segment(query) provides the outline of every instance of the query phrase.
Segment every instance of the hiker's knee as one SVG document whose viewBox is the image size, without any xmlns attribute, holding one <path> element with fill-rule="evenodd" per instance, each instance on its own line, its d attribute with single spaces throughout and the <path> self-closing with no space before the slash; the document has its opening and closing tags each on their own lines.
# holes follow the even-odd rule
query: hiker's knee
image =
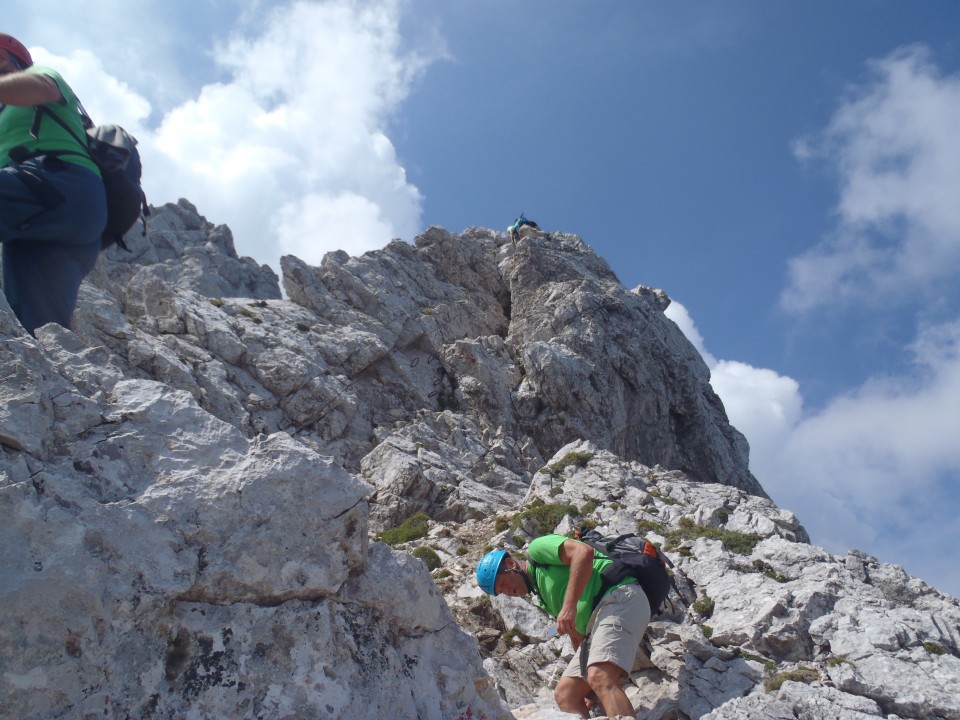
<svg viewBox="0 0 960 720">
<path fill-rule="evenodd" d="M 600 693 L 612 688 L 620 686 L 620 680 L 624 673 L 622 669 L 614 663 L 610 662 L 603 662 L 595 664 L 589 666 L 587 670 L 587 683 L 592 691 Z"/>
<path fill-rule="evenodd" d="M 584 710 L 586 697 L 591 691 L 589 685 L 585 682 L 577 678 L 569 677 L 562 677 L 558 683 L 554 691 L 554 697 L 558 707 L 565 712 L 575 713 L 579 713 Z"/>
</svg>

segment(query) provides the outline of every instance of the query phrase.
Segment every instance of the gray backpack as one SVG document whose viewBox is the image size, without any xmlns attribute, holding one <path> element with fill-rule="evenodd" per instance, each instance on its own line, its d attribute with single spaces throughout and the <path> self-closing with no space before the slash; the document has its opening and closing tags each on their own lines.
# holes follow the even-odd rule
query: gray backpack
<svg viewBox="0 0 960 720">
<path fill-rule="evenodd" d="M 577 539 L 614 561 L 601 572 L 601 588 L 596 597 L 595 607 L 609 588 L 618 584 L 628 577 L 634 577 L 645 593 L 650 605 L 652 615 L 658 615 L 671 587 L 675 587 L 669 567 L 673 567 L 673 563 L 653 543 L 632 533 L 616 536 L 603 536 L 595 529 L 579 532 Z"/>
<path fill-rule="evenodd" d="M 57 115 L 44 105 L 36 107 L 34 126 L 34 136 L 38 131 L 43 115 L 49 116 L 71 135 L 85 151 L 46 151 L 37 154 L 56 156 L 73 154 L 89 156 L 100 170 L 106 193 L 108 217 L 106 226 L 101 237 L 101 250 L 116 244 L 129 251 L 123 237 L 139 219 L 143 221 L 143 235 L 146 235 L 146 217 L 151 213 L 141 186 L 142 165 L 135 138 L 118 125 L 95 125 L 82 106 L 78 107 L 86 132 L 86 138 L 80 137 Z"/>
</svg>

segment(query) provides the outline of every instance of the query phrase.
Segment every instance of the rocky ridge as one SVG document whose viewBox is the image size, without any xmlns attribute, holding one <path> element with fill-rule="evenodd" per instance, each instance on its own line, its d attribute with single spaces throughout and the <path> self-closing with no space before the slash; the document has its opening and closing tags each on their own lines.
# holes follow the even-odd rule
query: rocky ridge
<svg viewBox="0 0 960 720">
<path fill-rule="evenodd" d="M 683 473 L 626 461 L 585 441 L 563 447 L 536 476 L 518 513 L 502 513 L 462 528 L 433 528 L 427 537 L 407 543 L 407 549 L 424 543 L 438 550 L 444 565 L 434 573 L 459 621 L 479 638 L 487 667 L 517 718 L 552 720 L 573 717 L 552 709 L 551 689 L 574 653 L 568 639 L 556 637 L 554 624 L 525 599 L 498 597 L 490 601 L 477 588 L 471 574 L 483 542 L 518 553 L 535 536 L 553 530 L 567 534 L 587 522 L 612 535 L 638 531 L 660 545 L 674 562 L 677 587 L 663 613 L 653 620 L 626 687 L 640 720 L 703 718 L 714 720 L 779 719 L 960 718 L 960 604 L 895 567 L 855 550 L 839 557 L 809 544 L 796 516 L 769 501 L 729 486 L 691 482 Z"/>
<path fill-rule="evenodd" d="M 553 700 L 541 692 L 570 650 L 526 602 L 478 597 L 471 569 L 487 544 L 519 549 L 535 534 L 587 520 L 615 532 L 642 529 L 671 549 L 684 597 L 656 624 L 630 683 L 640 717 L 913 717 L 958 717 L 960 611 L 955 600 L 859 553 L 837 558 L 810 546 L 796 517 L 773 506 L 747 467 L 747 443 L 728 423 L 703 361 L 663 311 L 669 301 L 660 290 L 623 288 L 608 266 L 574 235 L 533 233 L 514 247 L 505 234 L 474 228 L 457 235 L 432 227 L 411 245 L 399 241 L 357 258 L 333 252 L 316 268 L 288 256 L 281 263 L 286 300 L 272 271 L 236 254 L 228 228 L 209 224 L 186 200 L 158 209 L 147 238 L 130 235 L 131 254 L 110 250 L 84 285 L 72 332 L 51 325 L 29 338 L 0 299 L 0 484 L 3 617 L 0 621 L 0 705 L 19 717 L 393 717 L 456 718 L 547 717 Z M 427 534 L 390 548 L 376 538 L 422 512 Z"/>
</svg>

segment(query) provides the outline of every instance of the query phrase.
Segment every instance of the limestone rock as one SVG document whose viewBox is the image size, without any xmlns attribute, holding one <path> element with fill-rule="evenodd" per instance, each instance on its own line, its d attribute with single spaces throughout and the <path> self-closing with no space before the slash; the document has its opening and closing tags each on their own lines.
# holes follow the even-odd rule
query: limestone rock
<svg viewBox="0 0 960 720">
<path fill-rule="evenodd" d="M 189 289 L 209 297 L 247 297 L 257 299 L 280 298 L 277 275 L 267 265 L 258 265 L 249 257 L 237 258 L 231 231 L 225 226 L 215 226 L 202 217 L 189 201 L 182 199 L 177 203 L 153 209 L 148 219 L 148 232 L 145 237 L 137 224 L 125 237 L 130 253 L 116 246 L 102 254 L 90 280 L 107 290 L 123 303 L 128 293 L 128 285 L 142 283 L 148 275 L 181 289 Z"/>
<path fill-rule="evenodd" d="M 82 287 L 72 331 L 49 325 L 30 338 L 0 297 L 0 668 L 0 706 L 9 717 L 231 717 L 497 719 L 510 716 L 556 720 L 551 690 L 574 650 L 530 601 L 486 597 L 473 580 L 476 561 L 492 545 L 519 555 L 536 533 L 571 531 L 586 520 L 611 533 L 639 532 L 662 544 L 676 563 L 678 594 L 652 625 L 626 689 L 641 718 L 746 717 L 959 717 L 960 609 L 956 600 L 855 550 L 840 558 L 812 546 L 798 518 L 773 504 L 748 469 L 748 449 L 710 388 L 708 368 L 663 311 L 670 299 L 659 289 L 624 289 L 608 266 L 579 237 L 526 231 L 515 247 L 506 234 L 473 227 L 459 234 L 431 227 L 410 245 L 399 241 L 357 258 L 331 252 L 318 267 L 283 257 L 284 300 L 272 271 L 236 254 L 228 228 L 213 226 L 185 200 L 157 209 L 145 237 L 130 232 L 131 253 L 110 249 Z M 425 527 L 390 548 L 376 539 L 418 512 L 429 516 Z"/>
<path fill-rule="evenodd" d="M 767 500 L 728 486 L 692 482 L 682 474 L 626 461 L 584 440 L 562 448 L 533 479 L 530 492 L 508 529 L 497 532 L 497 521 L 485 520 L 491 544 L 522 557 L 523 548 L 534 535 L 571 529 L 587 518 L 609 535 L 638 532 L 661 544 L 675 563 L 678 590 L 651 624 L 625 690 L 643 720 L 675 718 L 783 718 L 960 717 L 960 602 L 857 551 L 840 558 L 811 545 L 796 518 Z M 486 666 L 509 704 L 523 710 L 519 717 L 552 720 L 551 699 L 542 690 L 553 686 L 573 652 L 567 640 L 549 633 L 549 620 L 521 609 L 533 601 L 495 597 L 486 624 L 473 632 L 491 638 L 483 648 Z M 446 598 L 466 627 L 472 606 L 467 588 L 476 586 L 471 572 L 482 549 L 444 565 L 452 573 Z M 501 640 L 509 632 L 524 642 Z M 471 533 L 482 538 L 483 527 L 472 527 Z M 529 699 L 540 696 L 532 708 Z"/>
<path fill-rule="evenodd" d="M 79 336 L 55 326 L 40 330 L 37 343 L 16 330 L 6 315 L 2 358 L 22 375 L 22 385 L 7 374 L 3 389 L 11 401 L 3 435 L 0 486 L 3 615 L 0 619 L 0 703 L 11 718 L 93 716 L 352 718 L 369 711 L 442 719 L 469 711 L 493 718 L 507 717 L 482 669 L 475 642 L 458 627 L 421 563 L 378 544 L 368 551 L 369 486 L 284 432 L 251 436 L 203 409 L 192 393 L 152 379 L 136 378 L 127 361 L 101 346 L 83 349 Z M 94 361 L 108 355 L 98 379 Z M 397 604 L 397 590 L 412 601 Z"/>
</svg>

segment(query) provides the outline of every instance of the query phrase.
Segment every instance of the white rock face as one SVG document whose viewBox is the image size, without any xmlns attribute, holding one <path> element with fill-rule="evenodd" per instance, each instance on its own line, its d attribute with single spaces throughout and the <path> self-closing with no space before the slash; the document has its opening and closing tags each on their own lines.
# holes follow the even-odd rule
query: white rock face
<svg viewBox="0 0 960 720">
<path fill-rule="evenodd" d="M 432 227 L 411 245 L 399 241 L 358 258 L 332 252 L 318 268 L 283 258 L 284 300 L 272 271 L 236 254 L 228 228 L 211 226 L 186 200 L 157 210 L 147 239 L 131 233 L 132 254 L 110 250 L 84 284 L 72 331 L 51 325 L 27 337 L 0 296 L 0 709 L 10 718 L 426 718 L 444 720 L 559 717 L 550 690 L 573 650 L 548 619 L 524 600 L 487 599 L 472 580 L 476 560 L 493 544 L 519 552 L 534 535 L 594 520 L 613 534 L 640 530 L 670 548 L 682 597 L 653 624 L 627 690 L 641 718 L 959 717 L 960 612 L 957 601 L 855 551 L 841 559 L 811 546 L 796 516 L 773 505 L 749 472 L 746 441 L 728 422 L 701 358 L 663 311 L 670 301 L 661 290 L 623 288 L 603 261 L 576 236 L 530 232 L 515 247 L 505 234 L 473 228 L 457 235 Z M 416 513 L 428 515 L 427 533 L 390 548 L 376 539 Z M 409 550 L 438 566 L 431 573 Z"/>
<path fill-rule="evenodd" d="M 810 545 L 796 518 L 767 500 L 731 487 L 691 482 L 681 474 L 625 461 L 584 441 L 562 447 L 535 479 L 519 513 L 501 513 L 500 532 L 495 518 L 468 527 L 470 538 L 492 537 L 491 544 L 519 554 L 532 537 L 549 531 L 568 532 L 585 516 L 610 535 L 637 531 L 665 547 L 675 563 L 677 588 L 663 614 L 651 623 L 642 655 L 638 657 L 626 688 L 639 718 L 783 719 L 846 718 L 959 718 L 960 710 L 960 602 L 856 550 L 842 558 Z M 447 597 L 461 623 L 475 632 L 487 654 L 485 665 L 518 718 L 553 720 L 558 717 L 548 692 L 574 652 L 568 640 L 553 636 L 548 617 L 535 613 L 527 600 L 473 596 L 467 590 L 475 586 L 472 571 L 481 549 L 447 564 Z M 539 521 L 553 507 L 556 526 Z"/>
</svg>

